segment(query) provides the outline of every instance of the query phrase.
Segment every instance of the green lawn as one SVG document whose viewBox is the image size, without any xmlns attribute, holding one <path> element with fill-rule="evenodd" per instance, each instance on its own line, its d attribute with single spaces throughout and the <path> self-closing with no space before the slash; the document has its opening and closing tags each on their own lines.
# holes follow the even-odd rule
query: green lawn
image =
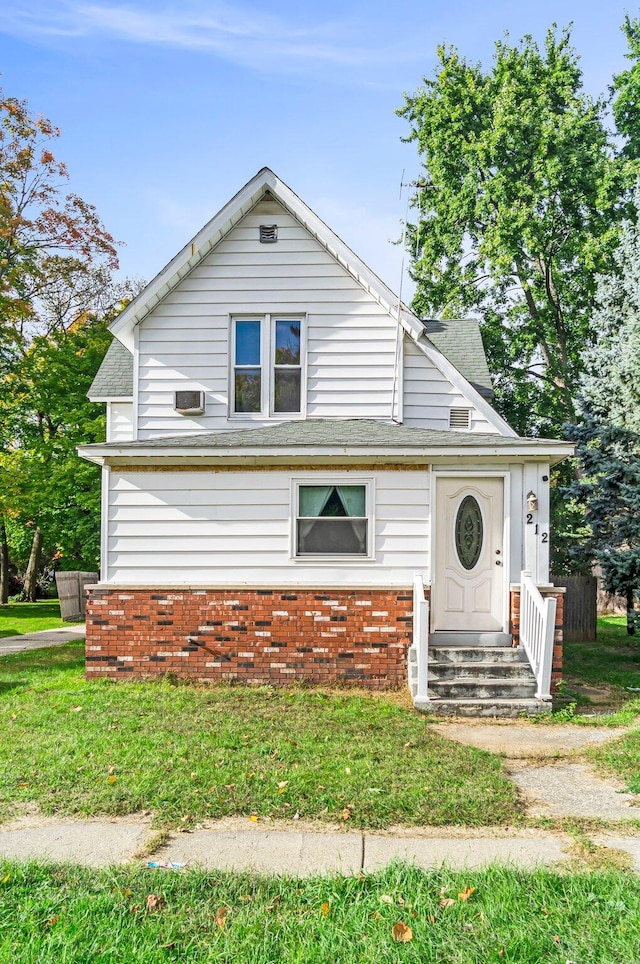
<svg viewBox="0 0 640 964">
<path fill-rule="evenodd" d="M 0 964 L 81 964 L 95 960 L 103 964 L 177 962 L 241 964 L 372 964 L 402 962 L 417 964 L 570 964 L 629 964 L 637 960 L 640 943 L 640 880 L 619 871 L 564 875 L 543 871 L 528 874 L 498 868 L 479 873 L 425 872 L 397 865 L 374 875 L 301 880 L 191 871 L 179 873 L 126 868 L 96 871 L 62 866 L 0 863 Z M 405 943 L 394 939 L 394 927 L 405 935 Z"/>
<path fill-rule="evenodd" d="M 636 724 L 625 736 L 607 745 L 589 750 L 587 755 L 598 768 L 623 780 L 631 792 L 640 793 L 640 729 L 637 725 L 640 712 L 640 635 L 629 636 L 626 631 L 626 618 L 622 616 L 598 618 L 598 638 L 592 642 L 569 643 L 565 644 L 565 675 L 568 697 L 576 702 L 581 713 L 596 713 L 604 707 L 615 711 L 603 717 L 602 721 L 610 724 L 629 723 Z"/>
<path fill-rule="evenodd" d="M 626 633 L 626 617 L 608 616 L 598 618 L 597 637 L 596 641 L 565 643 L 563 672 L 566 699 L 576 703 L 579 714 L 585 714 L 585 718 L 576 717 L 576 722 L 589 722 L 589 716 L 597 715 L 601 722 L 613 725 L 632 722 L 640 713 L 640 635 L 630 636 Z"/>
<path fill-rule="evenodd" d="M 115 683 L 84 680 L 81 644 L 20 654 L 0 660 L 0 815 L 6 817 L 32 801 L 48 814 L 124 814 L 151 809 L 157 826 L 186 826 L 225 815 L 317 819 L 354 827 L 384 827 L 392 825 L 499 824 L 519 820 L 516 792 L 496 756 L 451 742 L 427 729 L 426 720 L 414 711 L 407 694 L 373 695 L 360 691 L 334 691 L 297 687 L 281 689 L 222 686 L 172 685 L 170 681 Z"/>
<path fill-rule="evenodd" d="M 70 624 L 62 621 L 60 614 L 60 606 L 58 600 L 44 601 L 34 603 L 11 603 L 5 606 L 0 606 L 0 638 L 18 635 L 22 635 L 38 631 L 64 627 Z"/>
</svg>

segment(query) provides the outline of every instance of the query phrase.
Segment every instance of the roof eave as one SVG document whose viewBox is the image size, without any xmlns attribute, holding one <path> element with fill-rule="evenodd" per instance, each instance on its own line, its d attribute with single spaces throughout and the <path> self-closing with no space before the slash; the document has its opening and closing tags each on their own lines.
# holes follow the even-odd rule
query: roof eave
<svg viewBox="0 0 640 964">
<path fill-rule="evenodd" d="M 99 465 L 155 465 L 159 467 L 175 464 L 226 465 L 286 465 L 341 462 L 368 462 L 380 464 L 425 464 L 434 460 L 457 460 L 500 459 L 548 461 L 552 466 L 573 454 L 574 446 L 560 442 L 552 448 L 547 445 L 500 446 L 427 446 L 417 447 L 397 446 L 381 448 L 376 446 L 288 446 L 279 450 L 248 446 L 244 448 L 233 447 L 208 450 L 201 448 L 147 447 L 88 445 L 78 447 L 78 455 Z"/>
</svg>

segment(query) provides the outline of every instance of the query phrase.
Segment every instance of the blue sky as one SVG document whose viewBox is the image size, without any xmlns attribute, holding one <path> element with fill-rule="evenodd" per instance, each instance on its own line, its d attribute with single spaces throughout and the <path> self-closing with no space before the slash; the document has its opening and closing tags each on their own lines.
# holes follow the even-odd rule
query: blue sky
<svg viewBox="0 0 640 964">
<path fill-rule="evenodd" d="M 411 181 L 421 171 L 415 147 L 400 142 L 408 127 L 393 112 L 434 68 L 436 46 L 442 41 L 456 45 L 465 56 L 489 64 L 495 40 L 508 30 L 513 41 L 528 32 L 541 41 L 551 23 L 573 24 L 573 44 L 581 55 L 586 89 L 597 96 L 624 66 L 625 41 L 620 29 L 626 10 L 634 17 L 640 12 L 632 5 L 601 0 L 473 3 L 468 0 L 326 1 L 320 5 L 285 2 L 242 3 L 202 0 L 3 0 L 0 22 L 0 70 L 5 93 L 28 100 L 33 111 L 44 114 L 63 130 L 55 152 L 69 167 L 72 189 L 96 206 L 108 230 L 126 245 L 119 251 L 123 273 L 150 279 L 261 166 L 271 166 L 396 292 L 399 288 L 401 251 L 390 242 L 399 237 L 407 199 L 398 197 L 401 177 Z"/>
</svg>

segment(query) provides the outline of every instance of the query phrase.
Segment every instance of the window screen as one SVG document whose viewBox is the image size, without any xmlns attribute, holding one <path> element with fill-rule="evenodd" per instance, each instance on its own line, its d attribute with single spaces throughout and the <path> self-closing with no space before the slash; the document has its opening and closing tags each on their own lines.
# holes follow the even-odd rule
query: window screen
<svg viewBox="0 0 640 964">
<path fill-rule="evenodd" d="M 367 539 L 368 525 L 365 485 L 328 485 L 300 485 L 298 491 L 298 513 L 296 529 L 296 555 L 368 555 Z"/>
</svg>

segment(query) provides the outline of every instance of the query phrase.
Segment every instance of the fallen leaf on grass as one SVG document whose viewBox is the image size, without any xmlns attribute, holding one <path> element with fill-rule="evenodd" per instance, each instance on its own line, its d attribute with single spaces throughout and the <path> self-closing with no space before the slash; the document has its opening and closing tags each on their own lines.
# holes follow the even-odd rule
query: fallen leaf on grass
<svg viewBox="0 0 640 964">
<path fill-rule="evenodd" d="M 555 934 L 557 935 L 554 935 L 553 940 L 556 945 L 559 945 L 561 942 L 559 935 Z"/>
<path fill-rule="evenodd" d="M 108 782 L 112 784 L 116 782 L 117 782 L 117 777 L 114 775 L 110 775 L 108 778 Z"/>
<path fill-rule="evenodd" d="M 455 904 L 455 900 L 447 897 L 442 897 L 439 903 L 439 908 L 445 908 L 453 906 Z"/>
<path fill-rule="evenodd" d="M 219 907 L 216 913 L 215 918 L 217 926 L 222 930 L 224 930 L 227 916 L 229 912 L 228 908 L 224 907 Z"/>
<path fill-rule="evenodd" d="M 11 878 L 11 876 L 12 875 L 8 874 L 4 877 L 3 877 L 1 882 L 0 883 L 4 885 L 5 884 L 9 882 Z"/>
<path fill-rule="evenodd" d="M 345 808 L 342 812 L 342 820 L 345 821 L 349 820 L 351 816 L 351 812 L 349 808 Z"/>
<path fill-rule="evenodd" d="M 330 906 L 328 902 L 324 901 L 321 906 L 321 910 L 322 916 L 326 918 L 329 914 Z"/>
<path fill-rule="evenodd" d="M 407 943 L 411 941 L 413 937 L 413 933 L 410 927 L 409 927 L 400 921 L 393 926 L 392 933 L 394 941 L 401 943 Z"/>
<path fill-rule="evenodd" d="M 81 708 L 83 707 L 78 705 L 71 708 L 71 712 L 81 712 L 83 708 Z"/>
<path fill-rule="evenodd" d="M 351 768 L 348 766 L 346 766 L 345 769 L 345 773 L 348 775 L 352 774 L 351 773 Z"/>
<path fill-rule="evenodd" d="M 395 904 L 394 900 L 392 896 L 387 894 L 382 894 L 380 897 L 380 901 L 386 904 Z"/>
<path fill-rule="evenodd" d="M 458 894 L 458 897 L 460 901 L 464 902 L 468 901 L 477 888 L 474 887 L 465 887 L 463 891 Z"/>
<path fill-rule="evenodd" d="M 17 785 L 18 788 L 26 788 L 30 786 L 30 783 L 28 782 L 22 781 L 24 782 L 19 782 Z"/>
<path fill-rule="evenodd" d="M 148 912 L 153 912 L 162 909 L 165 905 L 165 901 L 163 897 L 158 895 L 151 894 L 146 897 L 146 908 Z"/>
<path fill-rule="evenodd" d="M 57 923 L 59 919 L 59 915 L 54 915 L 46 921 L 45 921 L 44 926 L 47 930 L 48 929 L 52 927 Z"/>
</svg>

